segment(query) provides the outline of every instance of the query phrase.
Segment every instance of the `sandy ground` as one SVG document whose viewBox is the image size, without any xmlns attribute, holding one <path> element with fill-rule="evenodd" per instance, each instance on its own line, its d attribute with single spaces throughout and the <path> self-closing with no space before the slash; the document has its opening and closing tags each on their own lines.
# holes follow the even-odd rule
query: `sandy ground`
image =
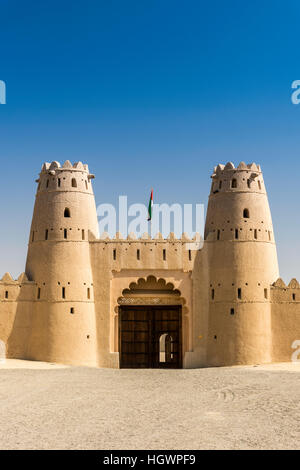
<svg viewBox="0 0 300 470">
<path fill-rule="evenodd" d="M 258 366 L 188 370 L 111 370 L 62 366 L 36 362 L 10 360 L 0 366 L 0 449 L 212 449 L 300 449 L 300 363 L 295 363 Z"/>
</svg>

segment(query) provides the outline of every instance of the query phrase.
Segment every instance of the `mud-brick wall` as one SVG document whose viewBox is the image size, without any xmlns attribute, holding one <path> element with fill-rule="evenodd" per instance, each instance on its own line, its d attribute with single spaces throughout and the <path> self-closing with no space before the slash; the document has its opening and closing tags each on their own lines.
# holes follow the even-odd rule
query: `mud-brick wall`
<svg viewBox="0 0 300 470">
<path fill-rule="evenodd" d="M 300 285 L 296 279 L 292 279 L 290 283 L 287 285 L 279 278 L 271 288 L 271 319 L 272 329 L 272 358 L 273 362 L 288 362 L 292 360 L 292 356 L 300 346 Z M 298 356 L 300 360 L 300 354 Z"/>
<path fill-rule="evenodd" d="M 5 344 L 6 352 L 6 357 L 21 358 L 26 359 L 28 339 L 30 332 L 34 295 L 35 297 L 36 286 L 34 282 L 29 282 L 23 273 L 17 280 L 13 280 L 9 273 L 5 274 L 0 282 L 0 340 Z"/>
</svg>

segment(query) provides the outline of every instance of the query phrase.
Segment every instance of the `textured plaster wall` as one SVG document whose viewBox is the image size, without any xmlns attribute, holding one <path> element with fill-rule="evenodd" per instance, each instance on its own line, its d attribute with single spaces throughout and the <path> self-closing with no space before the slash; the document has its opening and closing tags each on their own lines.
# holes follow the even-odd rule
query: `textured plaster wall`
<svg viewBox="0 0 300 470">
<path fill-rule="evenodd" d="M 12 358 L 23 358 L 27 357 L 27 353 L 28 339 L 30 334 L 33 308 L 33 300 L 36 289 L 35 283 L 29 282 L 23 273 L 15 282 L 7 272 L 0 282 L 0 340 L 4 342 L 6 346 L 6 356 Z"/>
<path fill-rule="evenodd" d="M 296 349 L 294 342 L 299 341 L 297 348 L 298 350 L 300 346 L 300 287 L 298 281 L 293 278 L 287 287 L 281 279 L 278 279 L 274 286 L 271 287 L 272 329 L 272 336 L 273 340 L 272 349 L 272 355 L 273 361 L 280 362 L 290 361 Z"/>
</svg>

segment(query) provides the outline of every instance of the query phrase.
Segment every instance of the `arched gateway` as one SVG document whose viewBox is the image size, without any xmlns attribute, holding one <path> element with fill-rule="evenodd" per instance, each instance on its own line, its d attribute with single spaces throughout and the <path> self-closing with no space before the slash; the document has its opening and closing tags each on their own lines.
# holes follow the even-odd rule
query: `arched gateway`
<svg viewBox="0 0 300 470">
<path fill-rule="evenodd" d="M 180 291 L 174 288 L 173 283 L 167 283 L 162 279 L 156 280 L 155 276 L 150 276 L 146 279 L 139 279 L 137 283 L 132 283 L 128 289 L 123 290 L 122 295 L 118 300 L 119 306 L 119 344 L 120 368 L 182 368 L 182 300 Z"/>
</svg>

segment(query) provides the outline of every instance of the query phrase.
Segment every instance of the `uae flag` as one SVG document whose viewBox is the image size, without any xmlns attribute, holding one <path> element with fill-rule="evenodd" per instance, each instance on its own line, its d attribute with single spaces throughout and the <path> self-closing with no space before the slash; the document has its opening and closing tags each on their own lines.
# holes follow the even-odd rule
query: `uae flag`
<svg viewBox="0 0 300 470">
<path fill-rule="evenodd" d="M 153 201 L 153 190 L 152 188 L 151 192 L 148 208 L 148 221 L 151 221 L 152 217 Z"/>
</svg>

